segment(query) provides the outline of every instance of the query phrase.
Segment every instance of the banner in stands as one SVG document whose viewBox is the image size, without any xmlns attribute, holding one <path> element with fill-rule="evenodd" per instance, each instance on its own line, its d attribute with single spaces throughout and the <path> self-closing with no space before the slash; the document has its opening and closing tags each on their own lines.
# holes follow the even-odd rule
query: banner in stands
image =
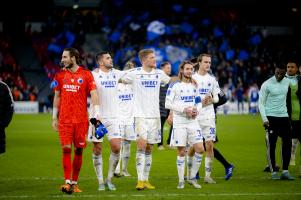
<svg viewBox="0 0 301 200">
<path fill-rule="evenodd" d="M 37 101 L 31 102 L 33 101 L 16 101 L 14 104 L 15 113 L 24 113 L 22 114 L 29 113 L 38 113 L 39 111 L 39 103 Z"/>
</svg>

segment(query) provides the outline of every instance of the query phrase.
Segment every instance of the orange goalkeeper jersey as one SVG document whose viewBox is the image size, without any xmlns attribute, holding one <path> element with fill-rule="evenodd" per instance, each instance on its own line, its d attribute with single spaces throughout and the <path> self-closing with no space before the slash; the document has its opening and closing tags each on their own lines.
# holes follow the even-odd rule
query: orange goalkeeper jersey
<svg viewBox="0 0 301 200">
<path fill-rule="evenodd" d="M 81 67 L 79 67 L 77 71 L 73 73 L 67 70 L 63 70 L 57 73 L 52 84 L 55 91 L 60 91 L 59 119 L 59 123 L 77 123 L 86 122 L 88 119 L 87 98 L 90 93 L 90 91 L 96 89 L 96 85 L 93 77 L 91 72 Z"/>
</svg>

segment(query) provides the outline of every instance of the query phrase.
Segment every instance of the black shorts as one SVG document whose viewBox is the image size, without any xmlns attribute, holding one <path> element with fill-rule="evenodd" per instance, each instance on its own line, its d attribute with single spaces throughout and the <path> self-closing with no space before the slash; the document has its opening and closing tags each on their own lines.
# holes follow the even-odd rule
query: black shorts
<svg viewBox="0 0 301 200">
<path fill-rule="evenodd" d="M 292 138 L 297 139 L 299 139 L 300 141 L 301 137 L 301 122 L 300 120 L 298 121 L 291 121 L 292 131 Z"/>
</svg>

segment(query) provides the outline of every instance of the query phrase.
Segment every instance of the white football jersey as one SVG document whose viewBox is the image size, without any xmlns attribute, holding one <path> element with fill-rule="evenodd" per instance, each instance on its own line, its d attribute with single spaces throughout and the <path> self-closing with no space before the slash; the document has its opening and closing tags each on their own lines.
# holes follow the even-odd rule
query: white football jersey
<svg viewBox="0 0 301 200">
<path fill-rule="evenodd" d="M 120 125 L 133 125 L 134 121 L 134 106 L 133 104 L 134 102 L 133 95 L 134 97 L 133 92 L 132 86 L 131 84 L 127 84 L 119 83 L 118 86 L 118 97 L 119 109 L 119 113 Z"/>
<path fill-rule="evenodd" d="M 132 85 L 133 90 L 134 94 L 134 117 L 153 118 L 160 117 L 159 106 L 159 96 L 160 84 L 164 85 L 168 83 L 171 78 L 165 74 L 162 70 L 158 69 L 153 69 L 149 72 L 144 71 L 142 67 L 139 67 L 128 71 L 122 78 L 123 81 L 127 83 Z"/>
<path fill-rule="evenodd" d="M 166 98 L 165 107 L 173 111 L 173 127 L 175 128 L 179 128 L 183 126 L 184 124 L 196 122 L 196 119 L 188 118 L 184 112 L 183 114 L 184 108 L 186 108 L 191 106 L 195 106 L 198 108 L 198 112 L 201 109 L 202 103 L 195 104 L 195 97 L 198 96 L 197 91 L 197 89 L 195 85 L 191 83 L 186 83 L 177 81 L 177 82 L 170 84 L 170 85 L 167 91 Z"/>
<path fill-rule="evenodd" d="M 100 103 L 100 117 L 103 118 L 118 118 L 119 107 L 118 100 L 118 92 L 117 88 L 118 84 L 118 81 L 120 78 L 124 73 L 125 72 L 116 69 L 112 69 L 108 72 L 106 73 L 99 69 L 95 69 L 97 70 L 92 71 L 93 76 L 97 86 L 97 91 Z"/>
<path fill-rule="evenodd" d="M 204 98 L 206 94 L 212 94 L 213 99 L 214 98 L 217 98 L 219 93 L 220 93 L 220 89 L 219 85 L 214 76 L 213 76 L 208 73 L 205 75 L 201 75 L 198 73 L 196 73 L 192 76 L 195 81 L 196 81 L 197 85 L 197 90 L 199 97 L 200 95 L 202 100 Z M 215 119 L 215 115 L 214 108 L 213 104 L 209 104 L 211 105 L 205 106 L 203 107 L 199 113 L 198 117 L 196 117 L 200 120 L 205 119 Z"/>
</svg>

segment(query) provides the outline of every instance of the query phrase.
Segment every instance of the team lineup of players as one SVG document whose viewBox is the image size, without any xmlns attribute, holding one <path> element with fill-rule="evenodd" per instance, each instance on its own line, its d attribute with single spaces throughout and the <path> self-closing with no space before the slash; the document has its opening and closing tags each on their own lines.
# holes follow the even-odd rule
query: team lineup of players
<svg viewBox="0 0 301 200">
<path fill-rule="evenodd" d="M 209 73 L 211 64 L 211 55 L 207 54 L 198 55 L 197 62 L 200 68 L 195 72 L 193 63 L 185 61 L 180 64 L 178 77 L 170 77 L 157 67 L 155 52 L 151 49 L 144 49 L 139 52 L 139 58 L 142 66 L 135 68 L 129 65 L 122 71 L 113 68 L 113 63 L 110 53 L 106 52 L 97 53 L 96 58 L 97 68 L 91 72 L 79 66 L 79 52 L 73 48 L 66 48 L 63 53 L 61 62 L 64 67 L 55 77 L 52 86 L 55 90 L 52 126 L 59 132 L 63 155 L 62 161 L 64 172 L 65 183 L 60 187 L 64 193 L 81 192 L 77 182 L 82 163 L 82 152 L 86 145 L 86 139 L 93 144 L 92 160 L 99 186 L 97 190 L 117 190 L 112 181 L 116 167 L 123 176 L 132 176 L 128 173 L 127 166 L 129 161 L 131 141 L 136 141 L 137 147 L 136 152 L 137 190 L 150 189 L 156 189 L 149 181 L 149 175 L 152 164 L 152 155 L 153 145 L 161 141 L 161 127 L 159 107 L 159 94 L 160 86 L 168 84 L 165 107 L 171 110 L 170 115 L 173 120 L 173 127 L 171 141 L 171 145 L 178 149 L 176 166 L 177 166 L 179 180 L 177 188 L 182 190 L 185 186 L 184 174 L 185 170 L 185 155 L 187 162 L 187 182 L 198 190 L 202 186 L 197 182 L 196 175 L 199 170 L 205 150 L 205 171 L 204 182 L 209 184 L 216 183 L 211 176 L 214 155 L 213 146 L 216 136 L 215 112 L 213 104 L 219 101 L 220 88 L 214 76 Z M 88 118 L 97 118 L 108 130 L 107 137 L 111 148 L 107 178 L 104 181 L 103 170 L 102 147 L 103 138 L 99 139 L 95 138 L 95 129 L 92 124 L 88 125 Z M 91 94 L 90 116 L 88 117 L 87 106 L 87 98 Z M 228 172 L 227 181 L 232 175 L 233 165 Z M 72 162 L 72 146 L 74 144 L 74 157 Z M 121 170 L 119 165 L 120 159 L 122 164 Z"/>
</svg>

